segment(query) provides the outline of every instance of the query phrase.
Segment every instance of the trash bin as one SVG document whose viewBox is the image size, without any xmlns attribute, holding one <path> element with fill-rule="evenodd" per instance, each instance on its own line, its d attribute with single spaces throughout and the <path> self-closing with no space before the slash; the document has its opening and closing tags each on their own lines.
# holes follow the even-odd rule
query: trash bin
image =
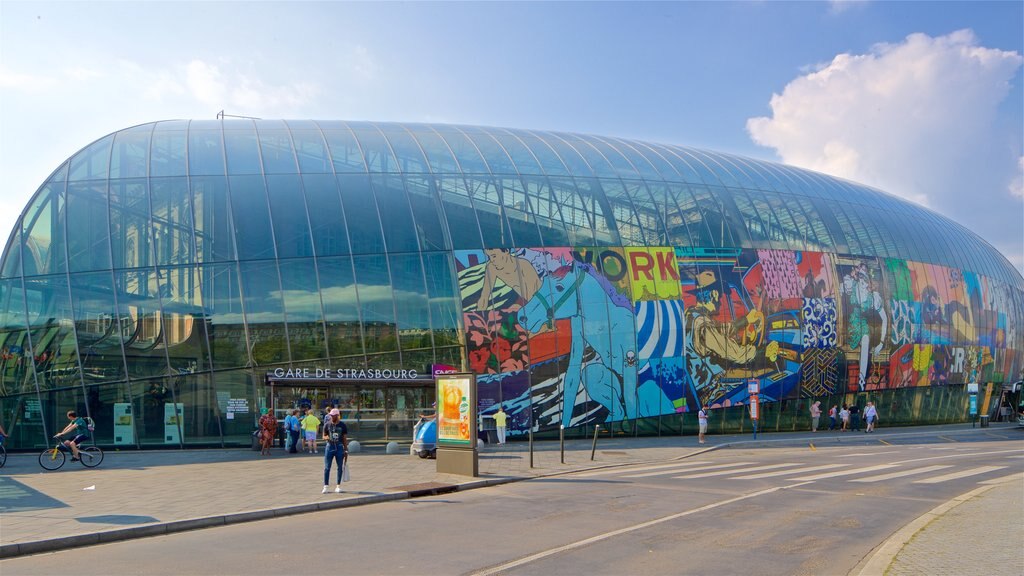
<svg viewBox="0 0 1024 576">
<path fill-rule="evenodd" d="M 251 448 L 255 451 L 260 451 L 261 447 L 259 434 L 259 430 L 257 430 L 252 433 L 251 439 L 252 437 L 252 444 Z"/>
<path fill-rule="evenodd" d="M 989 427 L 989 420 L 990 416 L 988 415 L 982 415 L 979 417 L 980 423 L 980 427 L 984 428 L 985 427 Z"/>
</svg>

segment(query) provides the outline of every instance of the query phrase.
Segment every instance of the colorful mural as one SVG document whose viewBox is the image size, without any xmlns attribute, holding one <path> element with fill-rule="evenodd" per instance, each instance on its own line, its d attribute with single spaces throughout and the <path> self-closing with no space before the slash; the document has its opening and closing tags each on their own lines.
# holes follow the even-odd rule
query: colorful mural
<svg viewBox="0 0 1024 576">
<path fill-rule="evenodd" d="M 853 258 L 813 252 L 683 247 L 546 247 L 457 251 L 455 255 L 466 331 L 469 363 L 492 407 L 501 402 L 512 419 L 511 432 L 610 423 L 695 411 L 700 404 L 715 408 L 747 403 L 747 382 L 758 379 L 763 402 L 919 386 L 960 384 L 1010 368 L 1013 359 L 1002 347 L 1011 336 L 1005 319 L 1014 304 L 1010 290 L 989 279 L 934 265 L 891 259 Z"/>
</svg>

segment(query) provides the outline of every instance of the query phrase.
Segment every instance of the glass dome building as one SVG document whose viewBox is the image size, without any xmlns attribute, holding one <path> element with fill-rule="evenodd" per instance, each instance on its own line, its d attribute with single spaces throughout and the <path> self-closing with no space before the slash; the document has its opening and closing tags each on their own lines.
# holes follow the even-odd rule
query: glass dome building
<svg viewBox="0 0 1024 576">
<path fill-rule="evenodd" d="M 958 421 L 968 418 L 967 382 L 981 383 L 980 410 L 996 403 L 1002 384 L 1020 379 L 1024 347 L 1024 279 L 998 251 L 956 222 L 872 188 L 802 169 L 699 149 L 588 135 L 467 126 L 328 121 L 182 120 L 146 124 L 115 132 L 87 146 L 56 169 L 25 207 L 0 259 L 0 419 L 17 447 L 44 446 L 71 408 L 94 418 L 98 444 L 116 446 L 248 445 L 259 410 L 338 404 L 357 440 L 409 439 L 412 420 L 434 402 L 433 370 L 476 372 L 483 414 L 505 407 L 511 435 L 566 428 L 582 435 L 595 424 L 622 434 L 679 434 L 695 429 L 698 405 L 712 406 L 712 431 L 749 428 L 750 391 L 757 387 L 762 430 L 806 428 L 808 404 L 877 403 L 883 423 Z"/>
</svg>

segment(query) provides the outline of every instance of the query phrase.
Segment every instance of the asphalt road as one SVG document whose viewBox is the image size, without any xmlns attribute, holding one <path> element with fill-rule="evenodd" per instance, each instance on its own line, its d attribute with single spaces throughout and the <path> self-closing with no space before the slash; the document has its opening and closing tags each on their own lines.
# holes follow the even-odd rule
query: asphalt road
<svg viewBox="0 0 1024 576">
<path fill-rule="evenodd" d="M 960 438 L 932 438 L 925 442 L 889 444 L 862 433 L 839 447 L 813 448 L 807 444 L 768 448 L 724 449 L 685 460 L 584 472 L 446 495 L 297 516 L 0 561 L 3 576 L 26 574 L 269 574 L 322 572 L 344 574 L 616 574 L 746 574 L 846 574 L 895 530 L 943 502 L 987 482 L 1024 471 L 1024 446 L 1020 432 L 1011 431 Z M 970 546 L 971 538 L 994 536 L 965 534 L 957 546 Z"/>
</svg>

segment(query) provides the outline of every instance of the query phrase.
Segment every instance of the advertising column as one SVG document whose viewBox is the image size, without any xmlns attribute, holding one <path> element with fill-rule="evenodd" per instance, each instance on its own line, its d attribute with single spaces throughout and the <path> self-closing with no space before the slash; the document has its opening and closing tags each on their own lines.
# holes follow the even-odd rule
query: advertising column
<svg viewBox="0 0 1024 576">
<path fill-rule="evenodd" d="M 759 380 L 755 379 L 749 379 L 748 382 L 749 406 L 750 416 L 753 429 L 753 436 L 756 440 L 759 421 Z"/>
<path fill-rule="evenodd" d="M 437 473 L 451 473 L 476 477 L 478 473 L 477 430 L 477 394 L 475 374 L 458 373 L 460 374 L 435 374 L 438 409 L 436 417 L 437 423 Z"/>
</svg>

